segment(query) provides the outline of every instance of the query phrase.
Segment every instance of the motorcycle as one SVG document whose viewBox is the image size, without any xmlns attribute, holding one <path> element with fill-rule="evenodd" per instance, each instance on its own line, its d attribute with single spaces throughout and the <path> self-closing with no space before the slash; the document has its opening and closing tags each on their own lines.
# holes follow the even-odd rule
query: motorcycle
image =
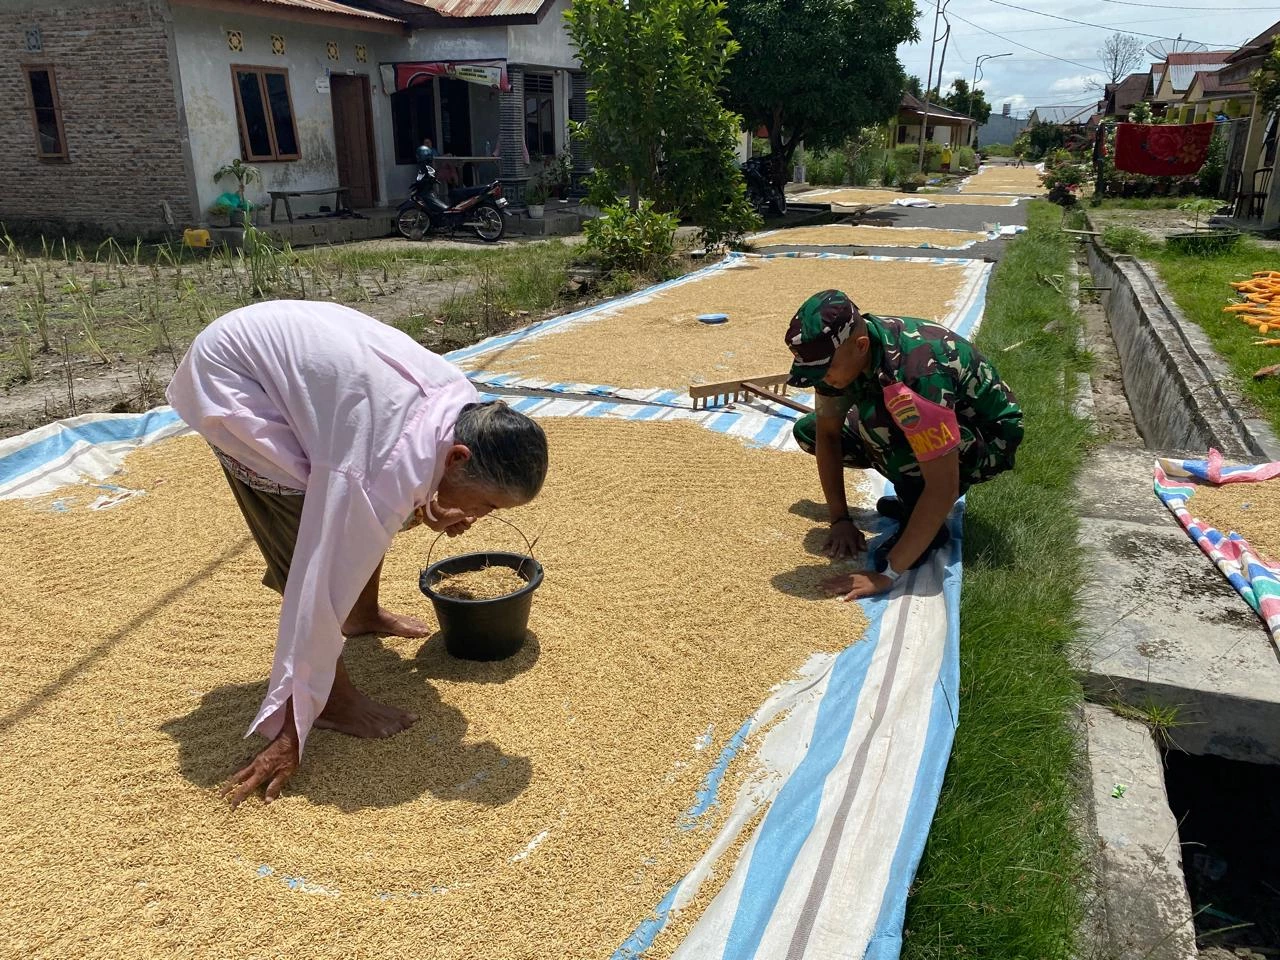
<svg viewBox="0 0 1280 960">
<path fill-rule="evenodd" d="M 472 230 L 482 240 L 492 243 L 501 239 L 505 232 L 508 201 L 504 195 L 500 179 L 483 186 L 467 188 L 453 188 L 448 191 L 448 204 L 435 194 L 438 182 L 434 166 L 424 165 L 417 174 L 409 196 L 398 208 L 397 227 L 403 237 L 420 241 L 429 231 L 455 233 L 460 228 Z"/>
<path fill-rule="evenodd" d="M 767 156 L 755 156 L 748 159 L 741 168 L 746 180 L 748 200 L 762 218 L 786 215 L 787 203 L 785 192 L 773 184 L 770 178 L 771 157 Z"/>
</svg>

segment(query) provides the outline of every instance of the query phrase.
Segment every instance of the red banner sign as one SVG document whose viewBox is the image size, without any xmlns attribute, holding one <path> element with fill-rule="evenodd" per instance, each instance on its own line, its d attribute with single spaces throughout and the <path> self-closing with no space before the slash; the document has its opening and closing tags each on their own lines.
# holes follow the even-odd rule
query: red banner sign
<svg viewBox="0 0 1280 960">
<path fill-rule="evenodd" d="M 505 61 L 495 60 L 480 61 L 446 61 L 403 63 L 394 63 L 394 90 L 400 91 L 416 84 L 427 82 L 438 77 L 453 78 L 503 91 L 511 90 L 507 74 Z"/>
</svg>

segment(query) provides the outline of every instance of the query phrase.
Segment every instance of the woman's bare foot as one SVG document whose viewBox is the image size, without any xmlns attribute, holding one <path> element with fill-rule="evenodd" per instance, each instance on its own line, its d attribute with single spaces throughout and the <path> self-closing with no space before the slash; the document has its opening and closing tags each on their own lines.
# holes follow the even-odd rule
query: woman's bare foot
<svg viewBox="0 0 1280 960">
<path fill-rule="evenodd" d="M 361 738 L 383 738 L 390 737 L 408 728 L 418 719 L 416 715 L 372 700 L 356 688 L 350 678 L 343 659 L 339 658 L 336 667 L 334 681 L 326 705 L 313 726 Z"/>
<path fill-rule="evenodd" d="M 333 691 L 324 709 L 313 725 L 318 728 L 328 729 L 358 738 L 387 738 L 405 730 L 418 719 L 416 715 L 375 701 L 352 687 L 345 691 Z"/>
<path fill-rule="evenodd" d="M 343 633 L 347 636 L 356 636 L 366 634 L 378 634 L 409 638 L 423 638 L 429 636 L 432 631 L 428 624 L 415 618 L 390 612 L 384 608 L 379 607 L 373 612 L 369 613 L 353 610 L 343 627 Z"/>
</svg>

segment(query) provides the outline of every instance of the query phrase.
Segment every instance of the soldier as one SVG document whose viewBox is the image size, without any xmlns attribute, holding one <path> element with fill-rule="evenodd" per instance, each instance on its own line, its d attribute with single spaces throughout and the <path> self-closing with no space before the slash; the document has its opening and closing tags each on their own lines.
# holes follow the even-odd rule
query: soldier
<svg viewBox="0 0 1280 960">
<path fill-rule="evenodd" d="M 898 529 L 877 550 L 864 572 L 832 578 L 824 586 L 848 600 L 886 592 L 904 571 L 920 565 L 932 550 L 949 541 L 946 520 L 955 502 L 971 486 L 1011 469 L 1023 432 L 1021 411 L 1013 394 L 990 363 L 968 341 L 944 327 L 920 319 L 863 315 L 843 292 L 830 289 L 808 298 L 792 319 L 785 339 L 794 356 L 791 384 L 816 389 L 815 411 L 796 422 L 793 433 L 800 447 L 815 456 L 832 527 L 823 551 L 833 558 L 850 557 L 866 549 L 866 541 L 848 512 L 842 467 L 872 468 L 892 482 L 898 496 L 879 499 L 876 512 L 898 522 Z"/>
</svg>

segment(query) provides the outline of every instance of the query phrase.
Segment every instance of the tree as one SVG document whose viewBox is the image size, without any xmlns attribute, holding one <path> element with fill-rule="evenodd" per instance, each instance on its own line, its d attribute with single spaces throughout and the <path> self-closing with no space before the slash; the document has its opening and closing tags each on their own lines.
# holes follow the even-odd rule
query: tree
<svg viewBox="0 0 1280 960">
<path fill-rule="evenodd" d="M 741 49 L 730 65 L 727 103 L 745 117 L 749 128 L 765 127 L 769 133 L 776 182 L 782 184 L 798 144 L 813 150 L 837 147 L 864 126 L 879 124 L 896 114 L 907 79 L 895 52 L 901 43 L 918 39 L 913 0 L 736 0 L 728 6 L 728 24 Z"/>
<path fill-rule="evenodd" d="M 731 58 L 738 50 L 723 20 L 724 3 L 719 0 L 576 0 L 564 17 L 590 82 L 588 119 L 574 130 L 585 142 L 597 170 L 591 184 L 591 200 L 604 208 L 621 196 L 628 197 L 632 211 L 639 211 L 641 198 L 651 199 L 659 211 L 674 211 L 699 223 L 709 244 L 739 235 L 757 221 L 746 200 L 744 181 L 737 166 L 736 147 L 742 120 L 724 107 L 718 96 Z"/>
<path fill-rule="evenodd" d="M 990 116 L 992 108 L 981 89 L 971 90 L 967 81 L 962 78 L 956 78 L 953 82 L 949 93 L 938 102 L 954 111 L 971 117 L 980 125 L 986 123 Z"/>
<path fill-rule="evenodd" d="M 1257 95 L 1261 105 L 1269 111 L 1280 109 L 1280 45 L 1276 45 L 1270 52 L 1259 69 L 1253 72 L 1250 77 L 1250 85 Z"/>
<path fill-rule="evenodd" d="M 1107 85 L 1113 85 L 1118 83 L 1132 72 L 1144 60 L 1144 47 L 1139 39 L 1131 35 L 1120 33 L 1113 33 L 1096 52 L 1103 66 L 1105 80 L 1088 80 L 1085 85 L 1086 90 L 1093 90 L 1104 92 Z"/>
<path fill-rule="evenodd" d="M 918 76 L 912 75 L 907 77 L 905 85 L 905 91 L 918 99 L 923 99 L 924 95 L 922 82 Z"/>
</svg>

